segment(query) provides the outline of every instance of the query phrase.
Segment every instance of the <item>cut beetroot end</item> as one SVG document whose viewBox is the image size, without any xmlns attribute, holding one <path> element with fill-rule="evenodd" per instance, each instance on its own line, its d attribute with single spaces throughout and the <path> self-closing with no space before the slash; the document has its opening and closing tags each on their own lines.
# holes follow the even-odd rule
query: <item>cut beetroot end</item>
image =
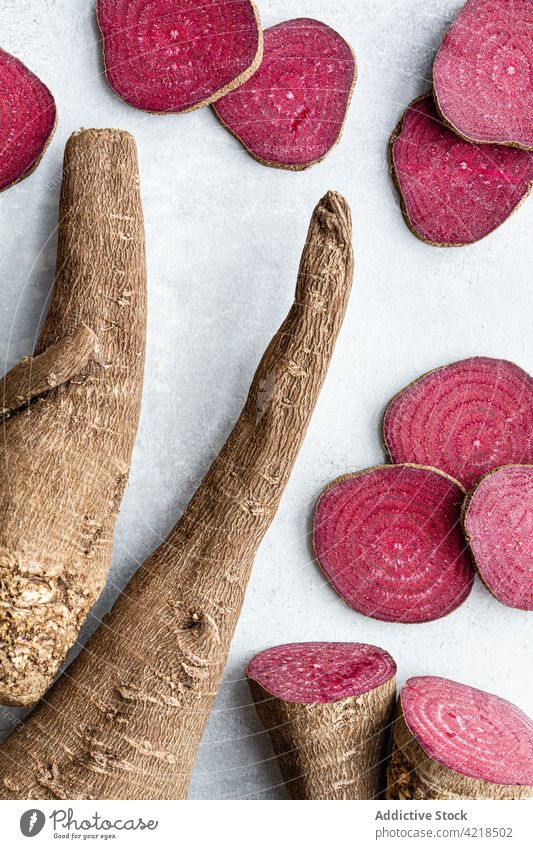
<svg viewBox="0 0 533 849">
<path fill-rule="evenodd" d="M 480 575 L 487 587 L 498 600 L 510 607 L 526 610 L 533 610 L 533 466 L 521 466 L 515 465 L 498 469 L 483 479 L 466 502 L 464 517 L 464 529 Z"/>
<path fill-rule="evenodd" d="M 397 395 L 389 405 L 385 414 L 383 428 L 385 445 L 393 463 L 417 463 L 441 469 L 459 481 L 469 490 L 480 477 L 499 466 L 533 462 L 533 380 L 529 374 L 511 362 L 483 357 L 476 357 L 445 366 L 421 377 Z"/>
<path fill-rule="evenodd" d="M 111 86 L 121 98 L 136 108 L 156 113 L 182 113 L 208 104 L 242 84 L 258 67 L 262 54 L 262 30 L 255 5 L 249 0 L 202 0 L 201 4 L 187 0 L 98 0 L 97 13 L 104 44 L 104 61 L 107 78 Z"/>
<path fill-rule="evenodd" d="M 221 122 L 241 142 L 251 155 L 263 164 L 296 170 L 306 168 L 324 158 L 340 139 L 357 74 L 356 61 L 352 49 L 338 33 L 323 23 L 310 19 L 295 19 L 270 28 L 264 32 L 264 57 L 259 70 L 246 84 L 217 102 L 214 109 Z"/>
<path fill-rule="evenodd" d="M 533 786 L 533 722 L 520 710 L 508 701 L 475 688 L 438 677 L 423 676 L 409 679 L 403 687 L 400 696 L 404 719 L 410 731 L 430 758 L 459 774 L 497 784 Z"/>
<path fill-rule="evenodd" d="M 267 692 L 286 701 L 303 704 L 322 704 L 360 695 L 374 689 L 396 675 L 396 664 L 387 652 L 375 646 L 355 643 L 330 643 L 312 642 L 283 645 L 265 650 L 254 657 L 245 670 L 245 675 L 260 684 Z"/>
<path fill-rule="evenodd" d="M 427 622 L 445 616 L 464 602 L 471 590 L 474 574 L 461 531 L 460 514 L 464 491 L 458 483 L 437 470 L 414 466 L 382 466 L 340 478 L 330 485 L 320 497 L 315 514 L 314 545 L 318 562 L 335 589 L 350 607 L 364 615 L 385 621 L 409 623 Z"/>
<path fill-rule="evenodd" d="M 502 224 L 526 197 L 533 181 L 533 155 L 525 151 L 494 145 L 475 145 L 462 139 L 444 125 L 438 115 L 432 96 L 425 96 L 415 101 L 409 106 L 391 139 L 390 156 L 393 175 L 401 196 L 403 214 L 408 226 L 417 237 L 428 243 L 439 246 L 459 246 L 473 243 L 485 237 Z"/>
<path fill-rule="evenodd" d="M 530 82 L 531 68 L 533 64 L 533 11 L 531 0 L 513 0 L 510 8 L 509 0 L 468 0 L 445 37 L 436 58 L 433 74 L 436 100 L 443 117 L 461 135 L 472 141 L 514 145 L 533 149 L 533 90 Z"/>
<path fill-rule="evenodd" d="M 36 168 L 50 141 L 55 129 L 56 121 L 56 108 L 53 96 L 47 87 L 19 60 L 0 49 L 0 192 L 27 176 Z"/>
</svg>

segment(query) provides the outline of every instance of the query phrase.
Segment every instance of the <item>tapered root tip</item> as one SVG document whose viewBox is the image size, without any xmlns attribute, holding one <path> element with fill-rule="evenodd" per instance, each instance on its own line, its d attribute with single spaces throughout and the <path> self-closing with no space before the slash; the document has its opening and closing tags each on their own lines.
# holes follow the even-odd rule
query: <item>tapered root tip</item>
<svg viewBox="0 0 533 849">
<path fill-rule="evenodd" d="M 351 243 L 352 237 L 352 223 L 350 207 L 346 200 L 342 195 L 335 191 L 328 191 L 320 201 L 315 210 L 315 216 L 323 228 L 335 234 L 339 241 Z"/>
</svg>

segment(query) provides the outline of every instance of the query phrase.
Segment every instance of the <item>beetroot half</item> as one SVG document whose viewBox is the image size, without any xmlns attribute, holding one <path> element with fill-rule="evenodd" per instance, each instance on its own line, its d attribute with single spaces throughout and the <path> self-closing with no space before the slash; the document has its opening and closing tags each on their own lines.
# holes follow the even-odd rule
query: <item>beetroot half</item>
<svg viewBox="0 0 533 849">
<path fill-rule="evenodd" d="M 254 657 L 245 670 L 246 677 L 255 681 L 271 694 L 286 701 L 302 704 L 324 704 L 363 694 L 379 686 L 396 675 L 396 664 L 390 655 L 382 649 L 371 645 L 352 643 L 311 642 L 290 644 L 267 649 Z"/>
<path fill-rule="evenodd" d="M 310 19 L 294 19 L 265 30 L 263 61 L 258 71 L 246 84 L 217 102 L 213 108 L 220 121 L 243 145 L 250 154 L 262 164 L 294 170 L 302 170 L 322 160 L 340 139 L 357 75 L 356 59 L 350 45 L 335 31 L 323 23 Z"/>
<path fill-rule="evenodd" d="M 533 64 L 533 8 L 530 0 L 468 0 L 445 37 L 436 58 L 433 74 L 435 95 L 440 112 L 455 131 L 471 141 L 513 145 L 533 150 L 533 88 L 531 84 L 531 71 Z"/>
<path fill-rule="evenodd" d="M 462 535 L 460 513 L 465 491 L 456 481 L 435 469 L 411 465 L 377 467 L 339 478 L 324 491 L 317 504 L 314 526 L 314 545 L 318 562 L 334 588 L 349 606 L 364 615 L 390 622 L 416 623 L 434 620 L 450 613 L 465 601 L 472 587 L 474 572 Z"/>
<path fill-rule="evenodd" d="M 417 463 L 436 467 L 459 480 L 468 491 L 480 477 L 497 467 L 508 464 L 533 463 L 533 380 L 529 374 L 511 362 L 483 357 L 476 357 L 439 368 L 421 377 L 397 395 L 390 403 L 384 416 L 383 431 L 385 445 L 393 463 Z"/>
<path fill-rule="evenodd" d="M 523 610 L 533 610 L 533 466 L 512 465 L 495 470 L 480 482 L 465 502 L 463 521 L 465 533 L 481 578 L 493 595 L 505 605 Z"/>
<path fill-rule="evenodd" d="M 54 99 L 48 88 L 18 59 L 0 49 L 0 191 L 29 176 L 39 163 L 53 135 L 56 124 L 56 108 Z"/>
<path fill-rule="evenodd" d="M 526 798 L 533 794 L 533 722 L 513 704 L 497 696 L 439 677 L 423 676 L 409 679 L 402 688 L 394 727 L 392 756 L 389 771 L 387 797 L 394 799 L 441 799 Z"/>
<path fill-rule="evenodd" d="M 256 6 L 249 0 L 204 0 L 200 3 L 189 0 L 97 0 L 97 14 L 104 45 L 104 65 L 109 84 L 120 97 L 134 107 L 154 113 L 182 113 L 207 105 L 245 82 L 258 67 L 262 56 L 262 31 Z"/>
<path fill-rule="evenodd" d="M 529 193 L 533 180 L 533 155 L 525 151 L 494 145 L 475 145 L 459 137 L 446 126 L 439 117 L 432 97 L 428 95 L 411 102 L 390 140 L 390 160 L 393 177 L 399 191 L 404 219 L 415 236 L 432 245 L 450 247 L 471 244 L 487 236 L 505 221 Z"/>
</svg>

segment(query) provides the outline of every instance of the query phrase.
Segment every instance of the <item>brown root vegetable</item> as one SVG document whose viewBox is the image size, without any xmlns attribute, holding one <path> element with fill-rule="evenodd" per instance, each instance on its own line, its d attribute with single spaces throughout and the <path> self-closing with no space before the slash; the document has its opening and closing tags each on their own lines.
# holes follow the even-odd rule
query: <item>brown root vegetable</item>
<svg viewBox="0 0 533 849">
<path fill-rule="evenodd" d="M 60 208 L 57 274 L 48 315 L 32 360 L 23 361 L 4 378 L 1 408 L 5 417 L 0 475 L 0 704 L 30 705 L 48 688 L 104 583 L 111 560 L 114 525 L 127 479 L 140 408 L 144 360 L 146 309 L 146 279 L 143 225 L 135 142 L 129 134 L 114 130 L 86 130 L 72 136 L 66 146 Z"/>
<path fill-rule="evenodd" d="M 294 305 L 261 360 L 240 418 L 176 527 L 136 574 L 106 620 L 45 701 L 0 749 L 0 798 L 161 799 L 185 797 L 200 740 L 220 682 L 257 549 L 274 516 L 306 432 L 346 310 L 353 276 L 350 210 L 345 200 L 336 193 L 328 193 L 314 211 L 300 267 Z"/>
<path fill-rule="evenodd" d="M 401 800 L 444 799 L 521 799 L 533 797 L 533 722 L 518 707 L 499 697 L 460 683 L 433 676 L 422 676 L 409 679 L 401 690 L 394 726 L 392 754 L 388 772 L 387 798 Z"/>
<path fill-rule="evenodd" d="M 269 732 L 290 797 L 294 799 L 377 799 L 384 790 L 384 777 L 390 724 L 394 708 L 396 689 L 395 680 L 396 664 L 387 652 L 374 646 L 354 643 L 305 643 L 280 646 L 263 651 L 252 659 L 245 672 L 259 717 Z"/>
</svg>

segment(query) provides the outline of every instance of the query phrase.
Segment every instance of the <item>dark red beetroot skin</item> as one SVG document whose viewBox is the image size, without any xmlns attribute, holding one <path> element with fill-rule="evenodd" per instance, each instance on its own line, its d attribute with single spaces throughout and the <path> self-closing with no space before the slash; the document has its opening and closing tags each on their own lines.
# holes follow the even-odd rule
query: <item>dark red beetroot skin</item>
<svg viewBox="0 0 533 849">
<path fill-rule="evenodd" d="M 283 700 L 301 704 L 323 704 L 361 695 L 379 686 L 396 675 L 396 664 L 390 655 L 382 649 L 371 645 L 352 643 L 311 642 L 290 644 L 267 649 L 254 657 L 245 670 L 246 677 L 259 683 L 266 691 Z"/>
<path fill-rule="evenodd" d="M 348 605 L 363 615 L 386 621 L 408 623 L 426 622 L 445 616 L 464 602 L 471 590 L 474 574 L 461 531 L 460 514 L 464 491 L 457 482 L 436 470 L 418 466 L 382 466 L 340 478 L 331 484 L 320 497 L 316 508 L 314 528 L 314 547 L 319 564 L 335 589 Z"/>
<path fill-rule="evenodd" d="M 127 0 L 97 0 L 97 13 L 104 44 L 104 61 L 107 79 L 117 94 L 134 107 L 156 113 L 182 113 L 206 105 L 244 82 L 258 67 L 262 54 L 262 32 L 257 10 L 250 0 Z"/>
<path fill-rule="evenodd" d="M 494 145 L 475 145 L 462 139 L 444 125 L 438 114 L 432 97 L 428 95 L 412 102 L 392 136 L 390 146 L 390 157 L 393 176 L 401 196 L 403 214 L 408 226 L 417 237 L 430 244 L 449 247 L 471 244 L 487 236 L 505 221 L 529 193 L 533 180 L 533 155 L 525 151 Z"/>
<path fill-rule="evenodd" d="M 385 445 L 393 463 L 417 463 L 441 469 L 460 481 L 468 491 L 480 477 L 499 466 L 518 463 L 533 463 L 533 380 L 529 374 L 511 362 L 483 357 L 476 357 L 445 366 L 423 376 L 398 394 L 389 404 L 384 417 L 383 430 Z"/>
<path fill-rule="evenodd" d="M 445 37 L 436 58 L 433 75 L 436 100 L 443 117 L 461 135 L 473 141 L 515 145 L 526 148 L 533 148 L 533 87 L 531 81 L 531 71 L 533 64 L 533 4 L 527 0 L 468 0 Z"/>
<path fill-rule="evenodd" d="M 492 694 L 439 677 L 422 676 L 409 679 L 402 688 L 400 698 L 405 721 L 411 733 L 417 740 L 429 757 L 456 773 L 496 784 L 524 786 L 533 786 L 533 722 L 513 704 Z"/>
<path fill-rule="evenodd" d="M 323 159 L 339 140 L 357 76 L 356 60 L 351 48 L 339 34 L 323 23 L 310 19 L 295 19 L 270 28 L 264 32 L 264 56 L 260 68 L 248 82 L 216 103 L 213 108 L 223 124 L 245 147 L 252 156 L 264 164 L 295 170 L 301 170 Z"/>
<path fill-rule="evenodd" d="M 516 465 L 497 469 L 482 480 L 465 503 L 463 522 L 466 536 L 482 580 L 497 599 L 508 606 L 524 610 L 533 610 L 533 466 L 520 466 Z"/>
<path fill-rule="evenodd" d="M 0 49 L 0 192 L 30 174 L 38 164 L 54 132 L 56 123 L 56 108 L 53 96 L 47 87 L 19 60 Z"/>
</svg>

